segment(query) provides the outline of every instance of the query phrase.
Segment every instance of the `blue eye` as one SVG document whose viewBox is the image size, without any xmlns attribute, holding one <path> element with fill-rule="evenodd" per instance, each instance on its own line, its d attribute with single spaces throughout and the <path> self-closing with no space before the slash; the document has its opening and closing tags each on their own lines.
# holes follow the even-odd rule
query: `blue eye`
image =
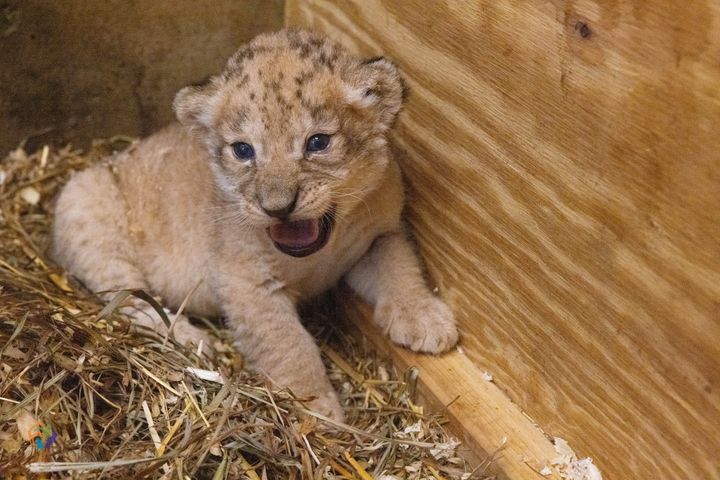
<svg viewBox="0 0 720 480">
<path fill-rule="evenodd" d="M 232 144 L 233 153 L 237 159 L 244 160 L 250 160 L 255 158 L 255 153 L 254 148 L 250 144 L 243 142 L 238 142 Z"/>
<path fill-rule="evenodd" d="M 308 139 L 306 147 L 306 151 L 311 152 L 317 152 L 325 150 L 328 146 L 330 142 L 330 136 L 326 134 L 314 134 Z"/>
</svg>

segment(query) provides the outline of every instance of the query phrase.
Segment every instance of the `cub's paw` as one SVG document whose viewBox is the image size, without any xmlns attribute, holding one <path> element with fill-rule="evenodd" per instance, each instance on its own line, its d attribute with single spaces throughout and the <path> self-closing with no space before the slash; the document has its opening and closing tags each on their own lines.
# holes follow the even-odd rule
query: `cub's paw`
<svg viewBox="0 0 720 480">
<path fill-rule="evenodd" d="M 416 351 L 431 353 L 439 353 L 449 350 L 457 343 L 459 337 L 455 322 L 454 316 L 449 308 L 442 300 L 429 295 L 420 299 L 414 298 L 406 298 L 381 299 L 376 306 L 374 315 L 376 321 L 393 342 Z"/>
<path fill-rule="evenodd" d="M 316 398 L 307 403 L 309 409 L 326 416 L 338 422 L 344 422 L 344 411 L 342 406 L 339 401 L 337 393 L 333 389 L 314 395 Z"/>
<path fill-rule="evenodd" d="M 194 351 L 200 346 L 202 352 L 207 358 L 215 358 L 215 352 L 212 346 L 212 339 L 207 331 L 191 324 L 187 318 L 181 315 L 177 320 L 172 330 L 172 334 L 177 342 L 185 346 L 192 347 Z"/>
<path fill-rule="evenodd" d="M 212 347 L 211 339 L 208 332 L 191 324 L 188 318 L 181 314 L 175 322 L 172 332 L 172 337 L 180 344 L 195 349 L 202 344 L 202 353 L 209 358 L 213 358 L 215 353 Z M 122 312 L 131 317 L 135 324 L 143 326 L 155 331 L 158 335 L 164 338 L 167 334 L 168 329 L 159 314 L 152 308 L 148 306 L 143 308 L 129 307 L 122 310 Z M 168 318 L 172 321 L 174 314 L 167 312 Z"/>
</svg>

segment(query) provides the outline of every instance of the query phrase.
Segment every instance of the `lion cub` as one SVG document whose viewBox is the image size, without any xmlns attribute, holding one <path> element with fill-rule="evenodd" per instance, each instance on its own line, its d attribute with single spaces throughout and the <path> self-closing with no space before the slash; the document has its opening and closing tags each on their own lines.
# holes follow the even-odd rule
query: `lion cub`
<svg viewBox="0 0 720 480">
<path fill-rule="evenodd" d="M 399 168 L 389 151 L 387 135 L 403 103 L 403 83 L 396 67 L 384 58 L 361 61 L 322 36 L 305 31 L 289 30 L 259 36 L 230 58 L 224 71 L 203 85 L 182 88 L 173 102 L 179 122 L 73 177 L 58 198 L 54 231 L 54 258 L 95 292 L 139 287 L 161 297 L 166 306 L 176 309 L 197 284 L 186 311 L 225 317 L 238 348 L 252 367 L 266 374 L 276 386 L 291 388 L 296 394 L 316 397 L 310 407 L 341 420 L 343 409 L 326 376 L 316 342 L 302 326 L 296 310 L 297 303 L 326 291 L 342 278 L 367 301 L 375 305 L 374 319 L 394 342 L 417 351 L 436 353 L 450 349 L 459 338 L 450 309 L 430 292 L 423 279 L 419 263 L 400 226 L 404 192 Z M 136 303 L 130 311 L 135 321 L 164 332 L 166 328 L 155 312 Z M 177 340 L 198 343 L 206 334 L 181 318 L 173 329 Z"/>
</svg>

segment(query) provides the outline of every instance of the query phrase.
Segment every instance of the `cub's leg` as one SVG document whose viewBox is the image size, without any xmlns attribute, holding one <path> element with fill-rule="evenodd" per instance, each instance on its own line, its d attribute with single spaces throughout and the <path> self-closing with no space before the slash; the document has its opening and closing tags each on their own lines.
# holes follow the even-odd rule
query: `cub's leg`
<svg viewBox="0 0 720 480">
<path fill-rule="evenodd" d="M 372 247 L 358 263 L 345 277 L 349 285 L 367 301 L 375 305 L 374 320 L 394 342 L 416 351 L 438 353 L 448 350 L 458 342 L 458 334 L 453 314 L 445 303 L 431 293 L 422 276 L 419 260 L 403 233 L 392 233 L 376 239 Z"/>
<path fill-rule="evenodd" d="M 262 284 L 230 278 L 222 281 L 225 285 L 218 288 L 226 315 L 228 328 L 233 332 L 236 347 L 244 356 L 250 367 L 267 376 L 276 387 L 289 387 L 295 395 L 316 397 L 308 404 L 311 409 L 340 421 L 345 417 L 336 392 L 328 380 L 318 347 L 313 338 L 302 325 L 293 300 L 282 290 Z"/>
<path fill-rule="evenodd" d="M 56 261 L 93 291 L 99 292 L 130 288 L 147 290 L 148 286 L 140 269 L 135 266 L 134 247 L 128 234 L 128 229 L 125 202 L 112 174 L 107 166 L 97 165 L 75 175 L 63 189 L 57 201 L 53 237 L 53 257 Z M 132 317 L 136 323 L 150 328 L 163 335 L 167 332 L 166 326 L 155 310 L 144 302 L 133 299 L 133 305 L 122 309 L 123 313 Z M 183 344 L 189 343 L 198 344 L 201 339 L 209 346 L 209 341 L 204 331 L 191 325 L 186 318 L 178 318 L 173 331 L 176 340 Z M 112 298 L 114 293 L 103 294 L 105 300 Z"/>
</svg>

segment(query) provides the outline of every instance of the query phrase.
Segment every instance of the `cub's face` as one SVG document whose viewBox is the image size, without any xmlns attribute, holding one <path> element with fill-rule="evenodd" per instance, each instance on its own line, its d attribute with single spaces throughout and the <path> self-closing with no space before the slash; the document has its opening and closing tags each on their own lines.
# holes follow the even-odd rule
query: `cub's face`
<svg viewBox="0 0 720 480">
<path fill-rule="evenodd" d="M 288 30 L 261 36 L 237 52 L 229 61 L 224 72 L 204 85 L 182 89 L 174 101 L 179 120 L 197 131 L 208 146 L 211 165 L 219 188 L 238 211 L 237 219 L 248 226 L 266 230 L 276 247 L 284 253 L 299 257 L 314 253 L 327 243 L 336 224 L 381 183 L 388 159 L 386 136 L 403 102 L 403 85 L 396 66 L 382 58 L 362 62 L 325 38 L 305 31 Z"/>
</svg>

